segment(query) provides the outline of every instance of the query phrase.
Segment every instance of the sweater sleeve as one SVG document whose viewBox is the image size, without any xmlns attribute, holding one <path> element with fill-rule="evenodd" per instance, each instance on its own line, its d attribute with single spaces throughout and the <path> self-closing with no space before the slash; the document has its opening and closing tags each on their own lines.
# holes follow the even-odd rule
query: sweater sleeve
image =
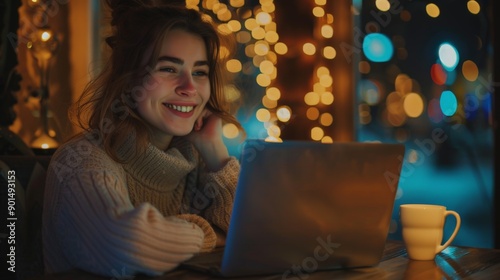
<svg viewBox="0 0 500 280">
<path fill-rule="evenodd" d="M 176 217 L 165 217 L 148 202 L 135 207 L 131 204 L 124 179 L 111 168 L 80 169 L 76 168 L 62 180 L 58 179 L 61 170 L 50 169 L 48 173 L 44 204 L 44 255 L 47 272 L 59 272 L 75 268 L 110 277 L 140 274 L 159 275 L 174 268 L 181 262 L 190 258 L 204 248 L 204 232 L 198 225 Z"/>
<path fill-rule="evenodd" d="M 236 188 L 237 183 L 240 170 L 240 165 L 236 158 L 231 157 L 223 168 L 215 172 L 201 172 L 199 175 L 199 180 L 197 189 L 194 193 L 192 199 L 193 204 L 192 209 L 194 208 L 195 212 L 200 212 L 203 217 L 211 223 L 227 233 L 231 216 Z"/>
</svg>

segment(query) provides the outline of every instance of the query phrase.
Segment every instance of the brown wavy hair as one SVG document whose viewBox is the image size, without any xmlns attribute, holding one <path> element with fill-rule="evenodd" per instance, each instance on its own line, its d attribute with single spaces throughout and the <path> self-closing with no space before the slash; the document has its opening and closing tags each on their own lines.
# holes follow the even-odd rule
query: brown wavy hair
<svg viewBox="0 0 500 280">
<path fill-rule="evenodd" d="M 242 127 L 233 114 L 235 107 L 226 98 L 224 92 L 224 86 L 227 79 L 222 68 L 224 64 L 220 56 L 221 39 L 212 23 L 204 19 L 202 15 L 197 11 L 180 6 L 162 6 L 153 1 L 119 1 L 107 0 L 108 4 L 112 11 L 112 17 L 111 24 L 114 34 L 105 40 L 111 48 L 111 54 L 101 73 L 88 83 L 81 97 L 75 104 L 72 113 L 77 124 L 92 135 L 92 140 L 97 141 L 113 159 L 119 162 L 126 162 L 117 153 L 117 149 L 127 141 L 131 141 L 129 136 L 135 134 L 136 153 L 142 153 L 150 140 L 150 132 L 145 122 L 137 113 L 135 109 L 136 105 L 133 95 L 140 92 L 148 77 L 150 71 L 153 71 L 163 40 L 170 30 L 179 29 L 199 36 L 204 40 L 209 66 L 209 74 L 211 94 L 206 106 L 210 111 L 221 118 L 225 123 L 233 123 L 242 131 Z"/>
</svg>

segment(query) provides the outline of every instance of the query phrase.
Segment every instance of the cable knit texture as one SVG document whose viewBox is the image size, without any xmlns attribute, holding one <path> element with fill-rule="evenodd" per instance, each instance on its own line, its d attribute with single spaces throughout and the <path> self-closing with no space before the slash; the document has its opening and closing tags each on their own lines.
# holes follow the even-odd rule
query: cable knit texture
<svg viewBox="0 0 500 280">
<path fill-rule="evenodd" d="M 150 144 L 144 154 L 134 155 L 131 143 L 125 143 L 119 152 L 123 157 L 133 157 L 129 164 L 120 164 L 112 160 L 100 147 L 95 139 L 82 135 L 61 146 L 54 155 L 48 170 L 44 201 L 43 224 L 44 259 L 47 273 L 61 272 L 77 268 L 109 277 L 123 277 L 138 274 L 159 275 L 174 268 L 197 253 L 212 250 L 217 242 L 212 226 L 217 226 L 227 233 L 239 170 L 239 162 L 232 157 L 223 168 L 216 172 L 205 172 L 197 152 L 189 142 L 175 139 L 167 151 L 162 151 Z"/>
</svg>

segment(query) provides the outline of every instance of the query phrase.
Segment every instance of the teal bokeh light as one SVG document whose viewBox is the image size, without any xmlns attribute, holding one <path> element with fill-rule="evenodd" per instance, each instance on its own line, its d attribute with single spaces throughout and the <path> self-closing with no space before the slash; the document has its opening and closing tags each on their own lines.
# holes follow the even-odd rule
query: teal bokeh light
<svg viewBox="0 0 500 280">
<path fill-rule="evenodd" d="M 392 55 L 393 55 L 394 49 L 392 42 L 390 41 L 388 37 L 380 33 L 372 33 L 365 36 L 362 47 L 364 53 L 368 60 L 375 62 L 386 62 L 391 59 Z"/>
<path fill-rule="evenodd" d="M 456 48 L 452 45 L 448 43 L 445 43 L 441 44 L 438 51 L 439 59 L 444 68 L 449 71 L 453 71 L 456 67 L 458 65 L 459 59 L 459 54 Z"/>
<path fill-rule="evenodd" d="M 458 106 L 458 104 L 457 99 L 455 95 L 452 91 L 446 90 L 448 91 L 443 91 L 440 98 L 440 107 L 443 114 L 447 116 L 451 116 L 454 115 L 457 110 Z"/>
</svg>

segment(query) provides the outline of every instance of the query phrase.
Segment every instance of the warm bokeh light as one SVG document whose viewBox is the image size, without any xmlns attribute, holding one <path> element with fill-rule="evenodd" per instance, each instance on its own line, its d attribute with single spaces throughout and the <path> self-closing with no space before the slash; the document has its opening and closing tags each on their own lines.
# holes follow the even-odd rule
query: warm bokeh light
<svg viewBox="0 0 500 280">
<path fill-rule="evenodd" d="M 318 93 L 314 92 L 309 92 L 304 96 L 304 100 L 307 105 L 313 106 L 317 105 L 320 101 L 320 97 Z"/>
<path fill-rule="evenodd" d="M 321 103 L 325 105 L 331 105 L 334 101 L 334 97 L 332 93 L 330 92 L 323 92 L 320 97 Z"/>
<path fill-rule="evenodd" d="M 470 13 L 474 14 L 478 14 L 480 12 L 481 8 L 478 2 L 474 0 L 469 0 L 467 3 L 467 7 Z"/>
<path fill-rule="evenodd" d="M 325 12 L 323 8 L 321 7 L 314 7 L 312 11 L 312 12 L 314 16 L 319 18 L 324 16 L 325 14 Z"/>
<path fill-rule="evenodd" d="M 265 56 L 269 51 L 269 44 L 265 41 L 257 41 L 254 46 L 254 50 L 255 54 L 262 56 Z"/>
<path fill-rule="evenodd" d="M 241 97 L 241 93 L 234 84 L 231 84 L 224 86 L 224 95 L 225 95 L 228 102 L 233 102 L 239 100 Z"/>
<path fill-rule="evenodd" d="M 326 5 L 326 2 L 328 1 L 324 0 L 316 0 L 314 1 L 316 5 L 322 6 Z"/>
<path fill-rule="evenodd" d="M 186 7 L 190 8 L 194 8 L 198 6 L 200 2 L 200 0 L 186 0 Z M 38 0 L 33 0 L 31 1 L 35 2 Z"/>
<path fill-rule="evenodd" d="M 222 46 L 221 45 L 219 54 L 220 58 L 224 59 L 229 57 L 230 55 L 230 51 L 226 46 Z"/>
<path fill-rule="evenodd" d="M 277 54 L 283 55 L 287 53 L 288 52 L 288 48 L 287 45 L 281 42 L 279 42 L 274 45 L 274 49 Z"/>
<path fill-rule="evenodd" d="M 227 123 L 222 127 L 224 137 L 228 138 L 229 139 L 233 139 L 239 136 L 239 131 L 236 125 L 231 123 Z"/>
<path fill-rule="evenodd" d="M 398 115 L 404 113 L 402 107 L 402 97 L 400 93 L 396 92 L 392 92 L 387 96 L 386 101 L 386 107 L 389 113 Z"/>
<path fill-rule="evenodd" d="M 326 90 L 324 86 L 323 86 L 318 82 L 319 83 L 315 83 L 313 86 L 313 90 L 311 90 L 319 94 L 320 93 L 326 92 L 324 91 Z"/>
<path fill-rule="evenodd" d="M 252 59 L 252 64 L 256 67 L 260 67 L 260 64 L 265 60 L 265 56 L 255 55 Z"/>
<path fill-rule="evenodd" d="M 430 3 L 426 5 L 426 12 L 429 16 L 433 18 L 437 18 L 440 14 L 440 10 L 438 6 L 437 5 L 433 3 Z"/>
<path fill-rule="evenodd" d="M 277 64 L 278 58 L 277 54 L 271 50 L 270 49 L 266 56 L 267 60 L 271 61 L 273 64 Z"/>
<path fill-rule="evenodd" d="M 321 66 L 316 69 L 316 74 L 318 78 L 324 75 L 329 75 L 330 73 L 329 69 L 328 68 L 324 66 Z"/>
<path fill-rule="evenodd" d="M 31 142 L 31 146 L 32 148 L 45 149 L 51 149 L 59 147 L 59 144 L 55 139 L 44 133 L 41 133 L 43 134 L 37 136 L 36 139 Z"/>
<path fill-rule="evenodd" d="M 320 114 L 319 110 L 315 107 L 311 107 L 306 111 L 306 115 L 309 120 L 316 120 L 318 119 Z"/>
<path fill-rule="evenodd" d="M 320 120 L 321 125 L 325 126 L 329 126 L 332 125 L 333 121 L 333 116 L 329 113 L 325 113 L 321 114 L 320 118 L 319 122 Z"/>
<path fill-rule="evenodd" d="M 333 82 L 333 78 L 329 75 L 324 75 L 320 77 L 319 81 L 321 86 L 325 87 L 326 88 L 332 86 Z"/>
<path fill-rule="evenodd" d="M 218 30 L 221 34 L 226 35 L 228 35 L 232 33 L 233 32 L 230 27 L 226 24 L 221 24 L 218 26 Z"/>
<path fill-rule="evenodd" d="M 265 60 L 260 63 L 259 68 L 262 73 L 270 75 L 273 73 L 275 67 L 274 66 L 272 62 L 268 60 Z"/>
<path fill-rule="evenodd" d="M 332 14 L 328 13 L 327 15 L 326 13 L 326 21 L 328 24 L 332 24 L 334 22 L 334 18 Z"/>
<path fill-rule="evenodd" d="M 230 0 L 229 2 L 231 6 L 236 8 L 243 7 L 245 3 L 245 0 Z"/>
<path fill-rule="evenodd" d="M 479 75 L 479 71 L 478 66 L 474 62 L 470 60 L 465 60 L 462 66 L 462 73 L 465 79 L 472 82 L 477 80 L 477 79 Z"/>
<path fill-rule="evenodd" d="M 423 113 L 424 109 L 424 103 L 422 98 L 419 94 L 415 93 L 410 93 L 405 96 L 403 103 L 404 110 L 407 116 L 414 118 L 418 117 Z"/>
<path fill-rule="evenodd" d="M 335 48 L 334 48 L 330 46 L 326 46 L 323 50 L 323 56 L 328 59 L 334 59 L 336 56 L 336 52 Z"/>
<path fill-rule="evenodd" d="M 232 59 L 226 62 L 226 67 L 229 72 L 234 73 L 240 72 L 242 69 L 242 65 L 240 61 L 236 59 Z"/>
<path fill-rule="evenodd" d="M 268 109 L 262 108 L 257 110 L 256 115 L 257 120 L 259 120 L 261 122 L 268 122 L 270 120 L 271 116 L 271 115 Z"/>
<path fill-rule="evenodd" d="M 275 138 L 279 138 L 281 134 L 281 130 L 277 125 L 273 124 L 272 124 L 267 128 L 267 132 L 270 137 Z"/>
<path fill-rule="evenodd" d="M 261 2 L 261 6 L 262 10 L 268 13 L 273 13 L 275 10 L 275 6 L 273 2 L 274 1 L 259 1 Z"/>
<path fill-rule="evenodd" d="M 269 109 L 276 108 L 277 106 L 277 100 L 275 100 L 269 99 L 267 95 L 265 95 L 264 97 L 263 95 L 262 102 L 263 106 Z"/>
<path fill-rule="evenodd" d="M 324 136 L 324 132 L 322 128 L 318 127 L 313 127 L 311 130 L 311 139 L 315 140 L 316 141 L 320 141 Z"/>
<path fill-rule="evenodd" d="M 270 23 L 271 23 L 272 19 L 271 15 L 269 13 L 265 12 L 259 12 L 256 16 L 256 22 L 261 25 L 266 25 Z"/>
<path fill-rule="evenodd" d="M 360 61 L 358 64 L 358 71 L 362 74 L 366 74 L 370 73 L 371 68 L 369 62 L 365 61 Z"/>
<path fill-rule="evenodd" d="M 302 48 L 304 53 L 307 55 L 314 55 L 316 52 L 316 48 L 314 44 L 310 43 L 305 43 Z"/>
<path fill-rule="evenodd" d="M 283 122 L 287 122 L 290 120 L 291 116 L 291 109 L 287 106 L 282 106 L 278 108 L 276 112 L 276 115 L 279 121 Z"/>
<path fill-rule="evenodd" d="M 411 92 L 413 89 L 413 84 L 412 80 L 408 75 L 404 74 L 398 74 L 395 80 L 395 90 L 403 94 Z"/>
<path fill-rule="evenodd" d="M 330 25 L 323 25 L 321 28 L 321 35 L 325 38 L 332 38 L 334 33 L 333 27 Z"/>
<path fill-rule="evenodd" d="M 280 99 L 281 95 L 281 94 L 280 90 L 276 87 L 269 87 L 266 91 L 266 96 L 271 100 L 275 100 L 275 101 Z"/>
<path fill-rule="evenodd" d="M 444 85 L 446 82 L 447 78 L 447 74 L 443 67 L 442 68 L 441 64 L 436 63 L 431 66 L 431 77 L 434 83 L 438 85 Z"/>
<path fill-rule="evenodd" d="M 218 11 L 217 12 L 217 18 L 221 21 L 228 21 L 230 20 L 232 16 L 231 12 L 226 8 L 228 7 L 224 7 L 224 8 Z"/>
<path fill-rule="evenodd" d="M 237 32 L 241 30 L 241 26 L 242 27 L 240 22 L 236 20 L 230 20 L 227 24 L 228 28 L 233 32 Z"/>
<path fill-rule="evenodd" d="M 271 83 L 271 79 L 268 75 L 262 74 L 258 74 L 256 80 L 258 85 L 260 85 L 262 87 L 266 87 L 270 85 Z"/>
<path fill-rule="evenodd" d="M 389 11 L 390 7 L 390 2 L 387 0 L 376 0 L 375 4 L 376 4 L 377 9 L 384 12 Z"/>
<path fill-rule="evenodd" d="M 241 31 L 236 34 L 236 40 L 238 43 L 245 44 L 251 41 L 252 38 L 250 33 L 247 31 Z"/>
<path fill-rule="evenodd" d="M 252 37 L 257 40 L 260 40 L 265 38 L 266 33 L 265 29 L 261 27 L 259 27 L 252 29 L 251 32 Z"/>
<path fill-rule="evenodd" d="M 264 39 L 268 42 L 272 44 L 276 43 L 279 39 L 279 36 L 277 32 L 275 31 L 267 31 L 265 36 Z"/>
<path fill-rule="evenodd" d="M 255 44 L 248 44 L 247 46 L 246 44 L 245 51 L 245 55 L 248 57 L 254 57 L 255 55 Z"/>
<path fill-rule="evenodd" d="M 404 114 L 395 114 L 386 112 L 387 114 L 385 115 L 386 119 L 386 120 L 391 126 L 396 127 L 402 126 L 406 121 L 406 115 Z"/>
<path fill-rule="evenodd" d="M 50 40 L 50 39 L 52 36 L 50 32 L 49 31 L 45 31 L 41 33 L 41 40 L 45 42 L 49 40 Z"/>
<path fill-rule="evenodd" d="M 322 143 L 333 143 L 333 139 L 329 136 L 324 136 L 321 140 Z"/>
<path fill-rule="evenodd" d="M 249 19 L 245 20 L 244 25 L 246 29 L 252 31 L 254 29 L 259 27 L 259 25 L 256 20 L 255 18 L 247 18 Z"/>
</svg>

